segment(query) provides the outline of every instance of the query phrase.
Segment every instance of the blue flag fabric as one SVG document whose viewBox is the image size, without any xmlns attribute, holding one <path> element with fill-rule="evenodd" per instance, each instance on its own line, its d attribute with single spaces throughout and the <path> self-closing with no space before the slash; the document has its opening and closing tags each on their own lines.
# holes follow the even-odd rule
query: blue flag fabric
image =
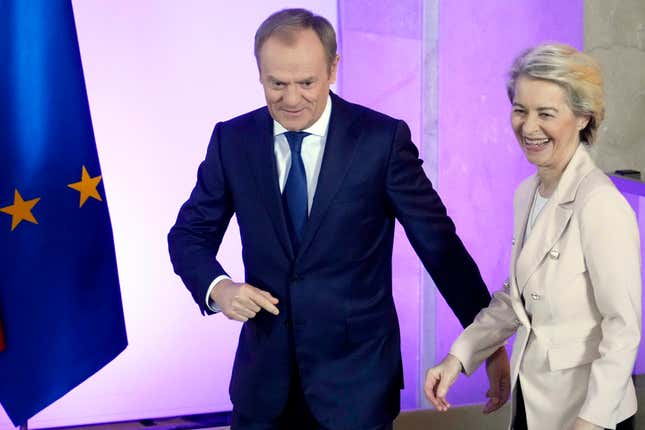
<svg viewBox="0 0 645 430">
<path fill-rule="evenodd" d="M 5 350 L 0 353 L 0 402 L 15 425 L 21 425 L 38 412 L 61 397 L 103 367 L 125 349 L 127 342 L 112 233 L 92 127 L 71 1 L 55 0 L 0 0 L 0 315 L 4 329 Z"/>
</svg>

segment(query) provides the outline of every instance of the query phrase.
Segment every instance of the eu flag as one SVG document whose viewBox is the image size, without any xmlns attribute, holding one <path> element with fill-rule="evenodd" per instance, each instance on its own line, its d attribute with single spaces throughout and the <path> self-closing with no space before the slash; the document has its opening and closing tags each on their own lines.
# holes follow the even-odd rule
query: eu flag
<svg viewBox="0 0 645 430">
<path fill-rule="evenodd" d="M 101 172 L 93 133 L 71 1 L 55 0 L 0 0 L 0 316 L 4 333 L 4 351 L 0 352 L 0 402 L 15 425 L 23 424 L 32 416 L 61 397 L 103 367 L 125 349 L 127 343 L 112 233 Z"/>
</svg>

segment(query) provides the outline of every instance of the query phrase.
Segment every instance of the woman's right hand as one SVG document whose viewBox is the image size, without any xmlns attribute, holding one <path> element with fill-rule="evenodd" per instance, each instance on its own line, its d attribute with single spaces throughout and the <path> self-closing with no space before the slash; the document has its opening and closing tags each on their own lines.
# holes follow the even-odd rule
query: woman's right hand
<svg viewBox="0 0 645 430">
<path fill-rule="evenodd" d="M 462 370 L 462 364 L 455 356 L 448 354 L 438 365 L 429 369 L 426 374 L 424 390 L 427 398 L 434 406 L 438 411 L 446 411 L 450 406 L 446 398 L 449 389 L 455 381 Z"/>
</svg>

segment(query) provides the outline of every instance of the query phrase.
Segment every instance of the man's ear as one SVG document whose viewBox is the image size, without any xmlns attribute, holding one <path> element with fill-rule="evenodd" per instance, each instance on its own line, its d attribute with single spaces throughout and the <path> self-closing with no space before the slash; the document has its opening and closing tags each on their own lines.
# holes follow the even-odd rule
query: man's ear
<svg viewBox="0 0 645 430">
<path fill-rule="evenodd" d="M 336 55 L 329 68 L 329 78 L 330 84 L 334 84 L 336 82 L 337 76 L 338 64 L 340 60 L 340 56 Z"/>
</svg>

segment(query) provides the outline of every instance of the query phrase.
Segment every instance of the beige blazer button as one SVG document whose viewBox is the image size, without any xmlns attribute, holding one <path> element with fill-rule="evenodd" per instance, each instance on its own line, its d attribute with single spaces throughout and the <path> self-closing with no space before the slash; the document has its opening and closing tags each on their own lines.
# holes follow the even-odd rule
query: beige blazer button
<svg viewBox="0 0 645 430">
<path fill-rule="evenodd" d="M 549 252 L 549 256 L 551 259 L 555 259 L 555 260 L 559 259 L 560 254 L 558 250 L 554 249 Z"/>
<path fill-rule="evenodd" d="M 541 296 L 535 293 L 531 293 L 530 295 L 533 300 L 540 300 L 541 298 Z"/>
<path fill-rule="evenodd" d="M 513 238 L 512 240 L 512 244 L 514 247 L 515 243 L 515 238 Z"/>
</svg>

